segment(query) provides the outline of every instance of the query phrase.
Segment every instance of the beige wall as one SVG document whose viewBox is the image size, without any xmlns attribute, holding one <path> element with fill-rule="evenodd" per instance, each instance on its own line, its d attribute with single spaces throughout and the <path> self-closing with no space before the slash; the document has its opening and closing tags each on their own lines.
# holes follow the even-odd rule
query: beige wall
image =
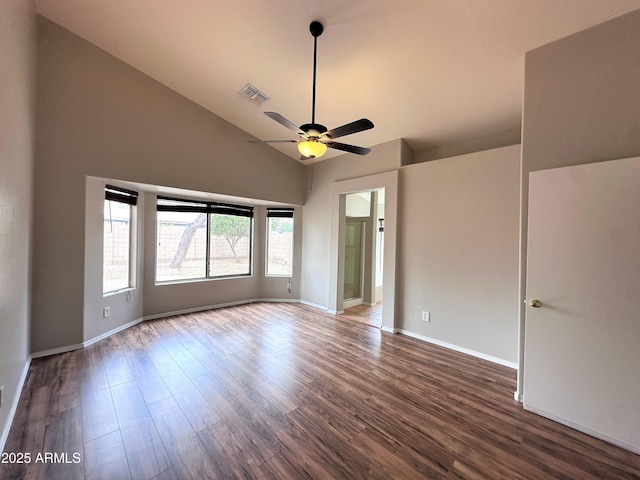
<svg viewBox="0 0 640 480">
<path fill-rule="evenodd" d="M 517 318 L 519 183 L 520 146 L 508 147 L 430 162 L 412 164 L 406 161 L 407 149 L 405 142 L 396 141 L 374 147 L 368 157 L 345 155 L 314 165 L 312 189 L 304 208 L 302 300 L 330 309 L 334 307 L 331 289 L 335 287 L 332 268 L 332 187 L 348 180 L 388 171 L 399 171 L 396 282 L 397 287 L 395 324 L 383 322 L 385 327 L 457 347 L 509 364 L 517 362 L 518 328 Z M 421 310 L 431 310 L 432 322 L 426 325 L 420 321 Z M 390 287 L 385 271 L 385 286 Z"/>
<path fill-rule="evenodd" d="M 401 172 L 399 266 L 399 327 L 410 332 L 515 364 L 517 360 L 518 330 L 518 242 L 520 147 L 517 145 L 403 167 Z M 430 311 L 431 321 L 427 323 L 421 320 L 422 310 Z"/>
<path fill-rule="evenodd" d="M 530 171 L 639 156 L 640 150 L 640 9 L 527 53 L 525 59 L 525 88 L 523 118 L 522 166 L 521 259 L 520 299 L 524 301 L 526 289 L 526 248 L 528 209 L 528 180 Z M 524 331 L 524 303 L 521 302 L 520 329 Z M 523 335 L 518 362 L 522 365 L 524 356 Z M 522 377 L 518 388 L 522 392 Z"/>
<path fill-rule="evenodd" d="M 30 259 L 33 167 L 35 66 L 35 6 L 33 1 L 0 1 L 0 111 L 2 115 L 0 122 L 0 386 L 4 385 L 3 402 L 0 412 L 0 451 L 2 451 L 10 425 L 8 421 L 19 397 L 22 378 L 29 360 L 30 278 Z"/>
<path fill-rule="evenodd" d="M 105 178 L 300 205 L 304 203 L 306 178 L 303 166 L 272 148 L 259 148 L 259 155 L 254 145 L 244 143 L 249 135 L 50 21 L 40 17 L 38 23 L 37 89 L 36 95 L 37 119 L 35 181 L 33 318 L 31 341 L 32 352 L 39 352 L 81 343 L 108 325 L 84 324 L 85 300 L 92 301 L 85 290 L 85 271 L 97 271 L 97 265 L 85 264 L 86 177 Z M 211 291 L 227 291 L 235 300 L 243 286 L 224 287 L 209 281 Z M 130 319 L 127 313 L 123 318 L 112 318 L 110 326 L 126 323 Z M 87 256 L 86 262 L 101 262 L 101 257 Z M 99 304 L 91 307 L 94 315 Z"/>
<path fill-rule="evenodd" d="M 135 277 L 133 290 L 103 296 L 103 269 L 102 260 L 103 256 L 104 202 L 104 192 L 106 180 L 88 176 L 86 180 L 85 211 L 84 293 L 83 342 L 91 341 L 118 328 L 139 320 L 143 315 L 143 241 L 145 237 L 143 215 L 146 204 L 144 195 L 139 196 L 133 220 L 136 234 L 135 253 L 136 260 Z M 110 318 L 103 318 L 103 307 L 109 307 L 111 312 Z"/>
</svg>

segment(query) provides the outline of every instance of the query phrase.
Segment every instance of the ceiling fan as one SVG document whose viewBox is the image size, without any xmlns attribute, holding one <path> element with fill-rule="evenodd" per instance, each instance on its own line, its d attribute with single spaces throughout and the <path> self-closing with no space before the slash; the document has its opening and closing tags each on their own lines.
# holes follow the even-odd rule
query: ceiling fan
<svg viewBox="0 0 640 480">
<path fill-rule="evenodd" d="M 327 148 L 331 148 L 360 155 L 367 155 L 371 149 L 333 141 L 337 138 L 373 128 L 374 124 L 370 120 L 363 118 L 330 130 L 323 125 L 315 123 L 317 44 L 317 39 L 323 32 L 323 25 L 317 21 L 313 21 L 310 25 L 310 31 L 314 39 L 313 70 L 312 103 L 312 111 L 311 122 L 298 126 L 276 112 L 263 112 L 267 116 L 296 133 L 300 138 L 296 140 L 250 140 L 251 143 L 297 143 L 299 151 L 302 155 L 301 160 L 312 158 L 318 158 L 326 153 Z"/>
</svg>

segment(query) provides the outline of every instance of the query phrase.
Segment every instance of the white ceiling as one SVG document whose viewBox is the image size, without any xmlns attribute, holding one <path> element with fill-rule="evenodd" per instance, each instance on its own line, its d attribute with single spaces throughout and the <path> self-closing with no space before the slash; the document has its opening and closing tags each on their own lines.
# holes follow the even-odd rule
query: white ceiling
<svg viewBox="0 0 640 480">
<path fill-rule="evenodd" d="M 402 137 L 416 150 L 444 146 L 520 128 L 525 52 L 640 7 L 640 0 L 224 0 L 37 0 L 37 11 L 249 133 L 259 139 L 294 138 L 294 133 L 263 115 L 262 111 L 276 111 L 298 125 L 310 122 L 313 38 L 309 32 L 309 22 L 319 19 L 326 27 L 318 41 L 318 71 L 316 121 L 332 128 L 366 116 L 375 123 L 375 129 L 341 138 L 342 142 L 368 147 Z M 259 107 L 242 99 L 237 92 L 249 82 L 272 98 Z M 272 145 L 297 160 L 300 156 L 292 143 Z M 256 149 L 271 147 L 257 143 Z"/>
</svg>

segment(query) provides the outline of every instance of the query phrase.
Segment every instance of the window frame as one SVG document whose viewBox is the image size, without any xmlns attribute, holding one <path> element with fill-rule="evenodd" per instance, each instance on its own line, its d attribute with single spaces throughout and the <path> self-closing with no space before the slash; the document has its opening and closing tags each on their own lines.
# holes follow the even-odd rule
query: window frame
<svg viewBox="0 0 640 480">
<path fill-rule="evenodd" d="M 105 192 L 104 201 L 108 201 L 129 205 L 129 230 L 128 247 L 127 286 L 105 291 L 105 285 L 104 276 L 105 268 L 104 245 L 104 202 L 103 203 L 103 255 L 102 262 L 103 276 L 102 283 L 103 297 L 134 289 L 136 288 L 136 256 L 137 250 L 135 247 L 137 240 L 136 230 L 137 209 L 136 209 L 139 192 L 108 184 L 105 184 L 104 191 Z"/>
<path fill-rule="evenodd" d="M 284 278 L 292 278 L 294 267 L 293 263 L 294 259 L 295 240 L 295 229 L 294 208 L 267 208 L 266 221 L 265 257 L 265 277 Z M 291 248 L 290 271 L 286 274 L 269 273 L 269 251 L 271 228 L 270 222 L 272 218 L 291 218 L 292 223 L 291 242 Z"/>
<path fill-rule="evenodd" d="M 193 200 L 157 195 L 156 204 L 156 237 L 155 270 L 154 280 L 156 285 L 197 282 L 203 281 L 252 277 L 253 273 L 254 211 L 253 206 L 198 200 Z M 205 239 L 206 243 L 205 254 L 205 277 L 163 280 L 158 280 L 158 257 L 157 238 L 159 234 L 158 219 L 157 213 L 162 211 L 169 212 L 194 212 L 206 214 L 206 230 Z M 211 238 L 212 218 L 213 214 L 219 214 L 245 217 L 249 218 L 248 247 L 248 273 L 221 275 L 211 275 Z"/>
</svg>

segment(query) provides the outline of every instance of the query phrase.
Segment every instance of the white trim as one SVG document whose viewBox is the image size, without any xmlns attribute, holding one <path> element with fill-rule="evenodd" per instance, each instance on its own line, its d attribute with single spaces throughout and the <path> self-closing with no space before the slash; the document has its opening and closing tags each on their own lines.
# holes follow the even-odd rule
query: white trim
<svg viewBox="0 0 640 480">
<path fill-rule="evenodd" d="M 302 302 L 298 299 L 286 298 L 264 298 L 260 299 L 255 299 L 254 302 L 263 302 L 282 303 L 300 303 Z"/>
<path fill-rule="evenodd" d="M 171 316 L 197 312 L 238 305 L 260 302 L 277 302 L 300 303 L 300 299 L 279 299 L 267 298 L 263 299 L 258 298 L 207 306 L 191 308 L 178 311 L 168 312 L 141 317 L 91 339 L 79 344 L 75 344 L 56 348 L 34 353 L 31 356 L 32 359 L 44 357 L 68 352 L 84 348 L 106 338 L 129 328 L 143 321 L 165 318 Z"/>
<path fill-rule="evenodd" d="M 129 328 L 143 321 L 143 318 L 139 318 L 102 334 L 87 341 L 83 342 L 82 347 L 87 347 L 93 344 L 110 336 L 120 332 Z"/>
<path fill-rule="evenodd" d="M 380 328 L 382 331 L 393 334 L 400 333 L 400 330 L 390 327 L 383 325 Z"/>
<path fill-rule="evenodd" d="M 324 306 L 317 304 L 304 300 L 299 300 L 299 303 L 328 312 L 329 311 L 327 306 Z"/>
<path fill-rule="evenodd" d="M 516 390 L 514 393 L 514 400 L 515 400 L 520 403 L 523 403 L 523 396 L 521 395 L 519 390 Z"/>
<path fill-rule="evenodd" d="M 0 437 L 0 453 L 4 452 L 4 448 L 17 410 L 20 398 L 29 370 L 32 357 L 28 357 L 18 382 L 10 409 Z"/>
<path fill-rule="evenodd" d="M 452 344 L 428 337 L 405 330 L 401 329 L 400 328 L 399 333 L 424 341 L 462 353 L 469 355 L 517 370 L 518 366 L 517 362 L 513 362 L 472 350 Z"/>
<path fill-rule="evenodd" d="M 246 301 L 248 300 L 240 300 L 242 301 L 230 302 L 221 304 L 196 307 L 185 309 L 144 316 L 142 320 L 153 320 L 167 317 L 176 315 L 180 315 L 199 312 L 209 310 L 231 306 L 241 305 L 243 304 L 250 303 L 254 300 Z"/>
<path fill-rule="evenodd" d="M 351 299 L 345 300 L 343 300 L 343 309 L 351 308 L 357 306 L 364 304 L 362 296 L 358 298 Z"/>
<path fill-rule="evenodd" d="M 34 359 L 54 355 L 68 352 L 84 348 L 84 343 L 79 343 L 81 344 L 77 344 L 60 347 L 55 348 L 43 351 L 32 353 L 31 357 Z"/>
<path fill-rule="evenodd" d="M 566 426 L 578 431 L 599 439 L 634 453 L 640 455 L 640 445 L 633 445 L 617 439 L 612 438 L 599 432 L 594 431 L 590 429 L 573 423 L 567 420 L 558 417 L 541 410 L 525 405 L 524 403 L 523 408 L 526 410 Z"/>
<path fill-rule="evenodd" d="M 344 229 L 341 225 L 344 220 L 345 194 L 379 190 L 385 190 L 384 216 L 385 220 L 385 243 L 383 263 L 383 294 L 382 324 L 394 328 L 396 324 L 396 319 L 395 315 L 397 302 L 396 274 L 398 217 L 399 185 L 399 170 L 395 169 L 381 173 L 343 180 L 337 180 L 331 184 L 331 199 L 330 238 L 328 300 L 328 308 L 336 311 L 342 308 L 343 299 L 344 269 L 344 256 L 339 253 L 344 246 Z"/>
<path fill-rule="evenodd" d="M 142 317 L 144 321 L 158 319 L 176 315 L 179 315 L 204 311 L 222 308 L 260 302 L 273 302 L 278 303 L 282 302 L 295 303 L 305 303 L 298 299 L 253 298 L 253 299 L 241 300 L 237 301 L 205 306 L 197 307 L 175 311 L 155 314 Z"/>
<path fill-rule="evenodd" d="M 39 358 L 64 353 L 84 348 L 89 346 L 112 335 L 113 335 L 129 328 L 139 323 L 145 319 L 139 318 L 135 320 L 122 325 L 100 335 L 79 344 L 70 345 L 33 353 L 30 358 Z"/>
</svg>

